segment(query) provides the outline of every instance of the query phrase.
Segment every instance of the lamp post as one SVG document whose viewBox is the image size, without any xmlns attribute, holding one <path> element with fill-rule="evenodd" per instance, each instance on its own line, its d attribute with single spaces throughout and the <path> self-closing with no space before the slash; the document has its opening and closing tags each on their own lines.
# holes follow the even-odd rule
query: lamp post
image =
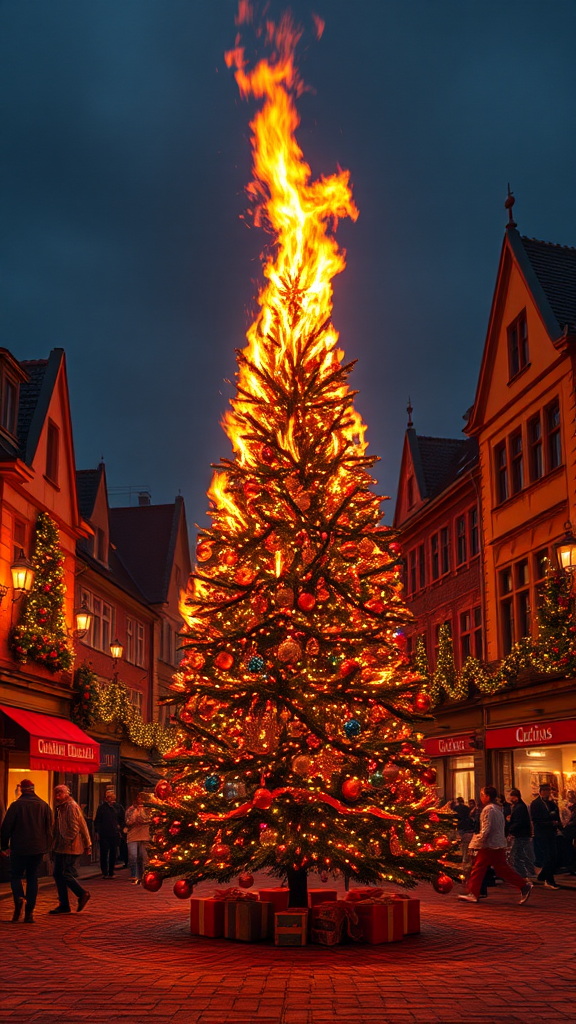
<svg viewBox="0 0 576 1024">
<path fill-rule="evenodd" d="M 23 549 L 20 549 L 19 557 L 10 566 L 14 593 L 13 602 L 19 600 L 22 596 L 30 591 L 34 582 L 35 571 L 32 565 L 25 556 Z"/>
<path fill-rule="evenodd" d="M 563 570 L 571 575 L 576 571 L 576 538 L 572 531 L 571 522 L 566 522 L 565 527 L 566 533 L 563 539 L 554 546 L 559 567 Z"/>
</svg>

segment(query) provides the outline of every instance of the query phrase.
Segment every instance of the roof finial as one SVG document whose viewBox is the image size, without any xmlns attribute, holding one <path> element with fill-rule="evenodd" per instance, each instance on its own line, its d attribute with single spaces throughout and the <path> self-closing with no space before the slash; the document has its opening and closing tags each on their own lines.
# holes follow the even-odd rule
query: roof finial
<svg viewBox="0 0 576 1024">
<path fill-rule="evenodd" d="M 408 421 L 407 428 L 413 428 L 413 424 L 412 417 L 413 409 L 410 396 L 408 398 L 407 412 L 408 414 Z"/>
<path fill-rule="evenodd" d="M 511 228 L 516 228 L 517 224 L 513 218 L 512 209 L 515 203 L 515 199 L 513 194 L 510 189 L 510 185 L 508 182 L 508 191 L 507 196 L 505 202 L 505 207 L 508 211 L 508 216 L 509 218 L 506 227 L 507 230 Z"/>
</svg>

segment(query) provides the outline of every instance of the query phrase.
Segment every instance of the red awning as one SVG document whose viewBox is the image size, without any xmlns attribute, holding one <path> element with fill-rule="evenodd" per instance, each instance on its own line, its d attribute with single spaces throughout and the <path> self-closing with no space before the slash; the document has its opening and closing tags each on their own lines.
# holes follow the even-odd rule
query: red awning
<svg viewBox="0 0 576 1024">
<path fill-rule="evenodd" d="M 69 720 L 9 706 L 0 705 L 0 710 L 30 734 L 30 770 L 49 770 L 76 773 L 92 773 L 98 771 L 100 763 L 100 746 L 77 726 Z"/>
</svg>

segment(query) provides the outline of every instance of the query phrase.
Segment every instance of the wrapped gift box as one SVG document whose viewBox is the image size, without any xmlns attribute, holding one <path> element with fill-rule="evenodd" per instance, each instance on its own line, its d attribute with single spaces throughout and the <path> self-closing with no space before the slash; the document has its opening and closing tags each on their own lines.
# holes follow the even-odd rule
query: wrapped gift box
<svg viewBox="0 0 576 1024">
<path fill-rule="evenodd" d="M 361 941 L 363 934 L 355 905 L 341 900 L 322 902 L 313 907 L 310 913 L 311 923 L 311 941 L 324 945 L 334 945 L 341 942 L 345 934 L 355 941 Z"/>
<path fill-rule="evenodd" d="M 332 902 L 337 900 L 337 891 L 334 889 L 330 889 L 325 887 L 321 889 L 308 889 L 308 907 L 311 908 L 325 902 Z"/>
<path fill-rule="evenodd" d="M 215 937 L 221 937 L 224 933 L 224 901 L 211 898 L 194 898 L 190 900 L 191 916 L 191 934 Z"/>
<path fill-rule="evenodd" d="M 358 916 L 364 941 L 370 944 L 377 944 L 402 940 L 404 936 L 403 913 L 403 907 L 400 901 L 392 900 L 386 903 L 378 902 L 358 902 L 353 905 Z"/>
<path fill-rule="evenodd" d="M 420 923 L 420 900 L 398 893 L 392 893 L 392 898 L 401 905 L 404 934 L 419 934 L 421 930 Z"/>
<path fill-rule="evenodd" d="M 274 937 L 275 945 L 284 946 L 305 946 L 307 942 L 308 914 L 308 908 L 293 908 L 274 913 Z"/>
<path fill-rule="evenodd" d="M 276 887 L 268 889 L 259 889 L 259 897 L 260 901 L 269 902 L 273 904 L 275 913 L 288 909 L 289 895 L 289 887 Z"/>
<path fill-rule="evenodd" d="M 273 930 L 273 904 L 269 902 L 241 900 L 225 900 L 224 905 L 224 937 L 249 942 L 259 941 L 271 937 Z"/>
</svg>

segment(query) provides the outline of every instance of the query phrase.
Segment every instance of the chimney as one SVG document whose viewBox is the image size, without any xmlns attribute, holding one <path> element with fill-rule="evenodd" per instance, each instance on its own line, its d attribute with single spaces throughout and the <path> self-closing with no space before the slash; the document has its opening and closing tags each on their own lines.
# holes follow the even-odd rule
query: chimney
<svg viewBox="0 0 576 1024">
<path fill-rule="evenodd" d="M 151 495 L 149 491 L 141 491 L 138 495 L 138 503 L 139 507 L 145 506 L 149 506 L 151 503 Z"/>
</svg>

